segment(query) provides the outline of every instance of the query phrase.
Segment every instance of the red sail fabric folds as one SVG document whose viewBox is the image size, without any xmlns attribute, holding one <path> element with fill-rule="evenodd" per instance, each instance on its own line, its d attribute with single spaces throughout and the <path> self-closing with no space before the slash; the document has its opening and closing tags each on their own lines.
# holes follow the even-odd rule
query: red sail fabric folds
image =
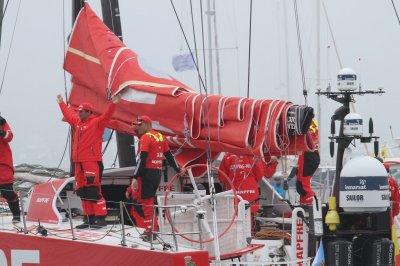
<svg viewBox="0 0 400 266">
<path fill-rule="evenodd" d="M 108 126 L 121 132 L 134 134 L 129 124 L 139 115 L 149 115 L 153 121 L 153 128 L 165 134 L 171 147 L 175 148 L 177 161 L 183 166 L 193 161 L 199 162 L 204 161 L 206 150 L 211 150 L 211 156 L 215 158 L 221 152 L 226 151 L 237 154 L 253 155 L 261 158 L 277 155 L 297 154 L 304 150 L 312 150 L 314 146 L 311 139 L 305 135 L 291 133 L 286 123 L 288 111 L 304 107 L 280 100 L 251 99 L 238 97 L 228 97 L 212 95 L 207 96 L 197 93 L 189 87 L 170 76 L 156 71 L 147 64 L 143 58 L 125 46 L 103 23 L 87 3 L 79 15 L 74 26 L 66 56 L 64 67 L 72 76 L 73 87 L 69 99 L 71 106 L 76 107 L 83 101 L 92 103 L 97 113 L 102 113 L 105 109 L 109 96 L 121 92 L 122 100 L 118 105 L 112 120 Z"/>
</svg>

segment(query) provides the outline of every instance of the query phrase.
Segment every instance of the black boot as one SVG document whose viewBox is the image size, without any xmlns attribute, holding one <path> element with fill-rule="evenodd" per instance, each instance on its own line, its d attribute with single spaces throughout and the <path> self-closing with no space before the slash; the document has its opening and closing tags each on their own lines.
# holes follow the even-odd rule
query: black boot
<svg viewBox="0 0 400 266">
<path fill-rule="evenodd" d="M 107 224 L 105 220 L 105 217 L 107 216 L 95 216 L 93 222 L 91 223 L 91 227 L 94 229 L 99 229 L 107 226 Z"/>
<path fill-rule="evenodd" d="M 85 215 L 83 221 L 83 223 L 79 225 L 78 225 L 74 228 L 79 229 L 84 229 L 89 227 L 92 223 L 94 219 L 94 215 Z"/>
<path fill-rule="evenodd" d="M 19 200 L 17 197 L 17 200 L 12 202 L 8 202 L 9 207 L 13 216 L 12 222 L 15 223 L 17 223 L 21 221 L 20 214 L 21 216 L 20 211 L 19 204 Z"/>
</svg>

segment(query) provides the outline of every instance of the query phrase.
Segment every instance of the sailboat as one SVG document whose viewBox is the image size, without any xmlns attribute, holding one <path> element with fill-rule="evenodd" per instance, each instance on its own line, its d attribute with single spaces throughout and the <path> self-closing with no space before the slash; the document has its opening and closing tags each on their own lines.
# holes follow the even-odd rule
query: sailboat
<svg viewBox="0 0 400 266">
<path fill-rule="evenodd" d="M 305 149 L 313 149 L 313 142 L 307 132 L 312 116 L 312 108 L 298 105 L 280 100 L 256 100 L 238 97 L 229 97 L 199 94 L 171 76 L 157 72 L 143 64 L 140 56 L 126 47 L 103 23 L 87 2 L 78 15 L 71 34 L 64 66 L 72 75 L 73 88 L 69 97 L 70 107 L 76 106 L 83 100 L 92 102 L 96 113 L 102 113 L 109 98 L 119 92 L 123 99 L 108 127 L 123 133 L 133 134 L 130 123 L 138 115 L 146 114 L 154 118 L 153 128 L 164 133 L 170 145 L 176 149 L 176 159 L 187 171 L 189 178 L 183 179 L 177 176 L 166 182 L 165 192 L 158 199 L 160 230 L 160 243 L 144 243 L 138 237 L 143 229 L 125 225 L 117 220 L 107 228 L 99 231 L 74 229 L 74 209 L 79 208 L 79 198 L 75 197 L 71 188 L 73 177 L 49 182 L 35 187 L 26 201 L 22 201 L 23 219 L 21 226 L 14 226 L 5 216 L 0 236 L 8 242 L 1 245 L 2 264 L 26 263 L 48 265 L 92 265 L 96 264 L 123 265 L 133 262 L 140 265 L 207 265 L 211 263 L 221 264 L 221 260 L 243 258 L 257 250 L 268 250 L 280 246 L 285 246 L 285 252 L 276 251 L 287 261 L 295 261 L 296 242 L 284 245 L 283 238 L 271 246 L 271 240 L 259 240 L 254 243 L 248 243 L 250 219 L 248 205 L 236 195 L 235 190 L 217 193 L 212 188 L 214 182 L 212 173 L 219 171 L 209 163 L 220 153 L 226 151 L 248 155 L 254 155 L 267 162 L 270 155 L 293 154 Z M 105 171 L 103 181 L 119 179 L 128 181 L 133 168 L 123 168 Z M 205 174 L 210 188 L 209 193 L 196 189 L 189 193 L 182 193 L 182 185 L 188 181 L 196 188 L 196 181 Z M 305 223 L 297 223 L 294 217 L 294 232 L 301 238 L 306 237 Z M 120 202 L 119 221 L 124 221 L 125 204 Z M 309 261 L 305 248 L 302 261 Z M 261 259 L 258 255 L 248 257 L 254 261 Z M 296 210 L 296 214 L 300 215 L 300 210 Z"/>
<path fill-rule="evenodd" d="M 134 134 L 129 126 L 134 116 L 148 114 L 155 120 L 153 127 L 165 134 L 170 145 L 175 148 L 176 157 L 180 164 L 185 167 L 188 177 L 167 177 L 157 198 L 159 214 L 152 217 L 160 223 L 157 241 L 143 242 L 139 237 L 143 229 L 120 222 L 129 219 L 123 211 L 130 206 L 123 202 L 117 202 L 117 219 L 104 230 L 76 230 L 74 226 L 80 203 L 71 188 L 73 177 L 49 182 L 35 187 L 26 201 L 22 201 L 22 210 L 27 213 L 21 225 L 12 225 L 11 217 L 3 216 L 0 238 L 8 240 L 0 244 L 0 261 L 2 265 L 19 265 L 23 263 L 50 265 L 90 265 L 94 264 L 121 265 L 131 264 L 146 265 L 203 265 L 246 264 L 257 265 L 274 264 L 309 265 L 312 259 L 309 255 L 308 237 L 322 230 L 322 216 L 314 216 L 314 225 L 309 223 L 303 208 L 290 205 L 277 195 L 267 181 L 263 180 L 264 189 L 278 216 L 264 218 L 265 225 L 270 229 L 255 237 L 251 237 L 249 205 L 238 197 L 234 189 L 222 192 L 216 191 L 213 187 L 217 180 L 225 177 L 210 163 L 219 153 L 227 151 L 239 154 L 254 155 L 265 161 L 272 155 L 289 155 L 313 148 L 313 143 L 307 132 L 313 109 L 280 100 L 257 100 L 245 98 L 200 94 L 171 76 L 158 72 L 144 64 L 140 55 L 127 48 L 103 23 L 87 3 L 80 12 L 71 34 L 64 67 L 72 74 L 73 87 L 69 100 L 72 108 L 84 100 L 92 102 L 97 113 L 102 113 L 109 98 L 120 92 L 123 100 L 108 127 L 120 132 Z M 134 167 L 106 170 L 102 182 L 128 182 Z M 205 183 L 208 187 L 202 189 L 197 183 Z M 337 208 L 333 207 L 328 210 L 333 212 Z"/>
</svg>

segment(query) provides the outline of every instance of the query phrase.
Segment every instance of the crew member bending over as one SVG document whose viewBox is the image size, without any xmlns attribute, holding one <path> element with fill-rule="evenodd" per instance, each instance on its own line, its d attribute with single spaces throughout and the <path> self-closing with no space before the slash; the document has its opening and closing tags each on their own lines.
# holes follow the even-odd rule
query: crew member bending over
<svg viewBox="0 0 400 266">
<path fill-rule="evenodd" d="M 140 138 L 139 149 L 139 157 L 132 181 L 126 192 L 126 197 L 133 200 L 134 203 L 130 210 L 131 214 L 135 220 L 137 226 L 145 228 L 145 232 L 141 236 L 144 241 L 150 241 L 151 237 L 152 217 L 156 193 L 161 180 L 163 158 L 165 157 L 172 168 L 178 173 L 181 171 L 172 154 L 166 140 L 162 134 L 152 129 L 152 120 L 147 116 L 139 116 L 136 121 L 132 121 L 132 128 L 137 133 Z M 154 224 L 153 231 L 158 229 L 157 217 L 154 217 Z"/>
<path fill-rule="evenodd" d="M 0 116 L 0 188 L 1 194 L 6 200 L 13 215 L 12 223 L 16 223 L 20 221 L 20 217 L 19 200 L 17 193 L 13 191 L 14 172 L 12 154 L 9 143 L 13 138 L 13 134 L 8 124 L 4 118 Z"/>
<path fill-rule="evenodd" d="M 258 200 L 259 196 L 259 189 L 258 184 L 264 175 L 264 171 L 262 163 L 256 159 L 252 158 L 254 156 L 238 155 L 227 152 L 223 158 L 220 165 L 219 169 L 226 174 L 233 184 L 237 194 L 239 195 L 245 200 L 252 204 L 250 208 L 251 212 L 251 227 L 253 232 L 254 220 L 254 215 L 258 212 L 259 208 Z M 226 187 L 227 183 L 222 179 L 219 180 Z"/>
<path fill-rule="evenodd" d="M 107 214 L 106 204 L 101 191 L 101 187 L 100 178 L 104 169 L 102 161 L 102 135 L 107 124 L 110 120 L 116 107 L 116 103 L 120 101 L 120 95 L 113 97 L 112 101 L 108 106 L 106 110 L 102 115 L 97 117 L 93 113 L 94 109 L 91 103 L 82 103 L 77 109 L 78 115 L 68 108 L 61 95 L 57 95 L 57 100 L 65 119 L 71 126 L 74 130 L 73 146 L 72 153 L 72 159 L 75 165 L 75 178 L 77 195 L 81 198 L 84 217 L 82 225 L 75 226 L 78 229 L 83 229 L 90 226 L 93 228 L 101 228 L 106 226 L 105 218 Z"/>
</svg>

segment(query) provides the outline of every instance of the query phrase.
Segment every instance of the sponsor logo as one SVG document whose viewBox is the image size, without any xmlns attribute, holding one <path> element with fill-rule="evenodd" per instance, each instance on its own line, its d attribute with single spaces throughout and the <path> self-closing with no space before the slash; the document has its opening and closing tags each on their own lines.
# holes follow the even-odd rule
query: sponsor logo
<svg viewBox="0 0 400 266">
<path fill-rule="evenodd" d="M 361 186 L 355 185 L 356 186 L 352 185 L 345 185 L 345 190 L 366 190 L 366 186 L 364 185 L 359 185 Z"/>
<path fill-rule="evenodd" d="M 239 190 L 238 189 L 237 194 L 253 194 L 257 192 L 254 190 Z"/>
<path fill-rule="evenodd" d="M 37 198 L 36 201 L 38 203 L 46 203 L 47 204 L 50 200 L 50 198 Z"/>
<path fill-rule="evenodd" d="M 297 219 L 296 224 L 296 258 L 299 260 L 301 260 L 303 259 L 304 247 L 303 248 L 304 242 L 303 236 L 304 230 L 304 223 L 302 219 Z M 297 265 L 303 265 L 303 261 L 299 261 L 297 263 Z"/>
<path fill-rule="evenodd" d="M 237 164 L 235 165 L 231 165 L 230 168 L 231 170 L 238 169 L 247 169 L 245 168 L 249 169 L 253 167 L 252 166 L 251 164 Z"/>
<path fill-rule="evenodd" d="M 364 195 L 347 195 L 346 198 L 347 201 L 364 201 Z"/>
<path fill-rule="evenodd" d="M 158 191 L 163 192 L 167 191 L 167 186 L 165 185 L 161 185 L 158 187 Z M 171 186 L 169 191 L 175 191 L 175 186 Z"/>
</svg>

